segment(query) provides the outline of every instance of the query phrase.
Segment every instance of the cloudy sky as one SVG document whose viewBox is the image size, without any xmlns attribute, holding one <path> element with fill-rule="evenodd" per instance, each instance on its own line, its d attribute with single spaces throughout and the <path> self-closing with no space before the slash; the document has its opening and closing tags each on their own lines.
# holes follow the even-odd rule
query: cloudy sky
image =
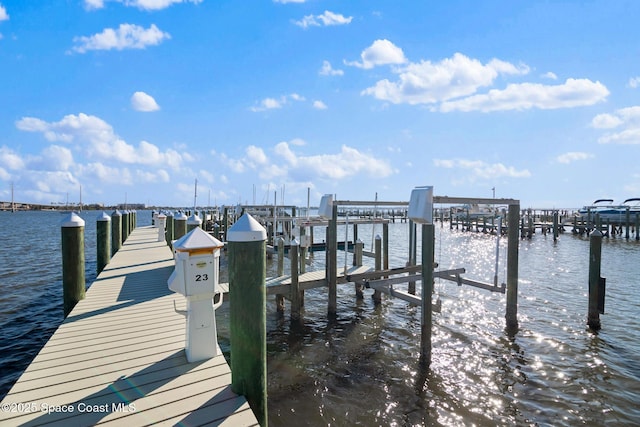
<svg viewBox="0 0 640 427">
<path fill-rule="evenodd" d="M 518 198 L 524 207 L 578 207 L 600 198 L 640 197 L 640 1 L 466 1 L 200 0 L 0 0 L 0 200 L 9 200 L 13 183 L 16 201 L 45 203 L 78 202 L 81 186 L 83 202 L 112 204 L 127 201 L 158 205 L 187 206 L 193 204 L 194 181 L 198 180 L 198 205 L 274 202 L 306 205 L 308 187 L 315 205 L 324 193 L 334 193 L 339 200 L 408 200 L 412 187 L 433 184 L 435 195 L 492 197 Z"/>
</svg>

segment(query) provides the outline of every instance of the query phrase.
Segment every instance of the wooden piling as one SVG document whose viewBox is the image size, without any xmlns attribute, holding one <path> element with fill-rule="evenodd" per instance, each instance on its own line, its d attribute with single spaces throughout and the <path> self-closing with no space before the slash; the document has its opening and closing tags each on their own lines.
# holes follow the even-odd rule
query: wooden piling
<svg viewBox="0 0 640 427">
<path fill-rule="evenodd" d="M 435 234 L 433 224 L 422 224 L 422 280 L 421 303 L 421 340 L 420 361 L 421 365 L 428 367 L 431 361 L 431 355 L 432 345 L 431 340 L 432 318 L 432 307 L 433 279 Z"/>
<path fill-rule="evenodd" d="M 277 254 L 277 276 L 281 276 L 284 275 L 284 261 L 285 243 L 283 237 L 276 238 Z M 281 294 L 276 294 L 276 308 L 279 313 L 284 313 L 285 307 L 285 296 Z"/>
<path fill-rule="evenodd" d="M 628 240 L 630 237 L 630 225 L 631 221 L 630 214 L 630 207 L 628 207 L 626 208 L 625 217 L 625 226 L 626 224 L 625 238 Z"/>
<path fill-rule="evenodd" d="M 125 210 L 122 214 L 122 243 L 124 243 L 128 237 L 130 232 L 130 228 L 129 211 Z"/>
<path fill-rule="evenodd" d="M 556 242 L 558 238 L 559 228 L 558 213 L 559 212 L 555 211 L 553 213 L 553 238 L 554 242 Z"/>
<path fill-rule="evenodd" d="M 409 259 L 407 263 L 408 266 L 415 266 L 417 263 L 417 227 L 413 220 L 409 220 Z M 408 284 L 408 292 L 414 296 L 416 292 L 416 282 L 411 280 Z M 452 223 L 452 214 L 449 219 Z"/>
<path fill-rule="evenodd" d="M 181 212 L 174 219 L 174 233 L 175 241 L 186 235 L 187 231 L 187 216 Z"/>
<path fill-rule="evenodd" d="M 599 288 L 601 269 L 601 264 L 602 234 L 597 228 L 590 236 L 589 270 L 588 283 L 589 292 L 588 307 L 588 318 L 587 322 L 589 327 L 594 330 L 599 330 L 601 326 L 598 307 L 599 295 Z"/>
<path fill-rule="evenodd" d="M 165 232 L 167 245 L 171 246 L 171 243 L 174 239 L 174 215 L 172 212 L 168 212 L 166 216 L 166 230 Z"/>
<path fill-rule="evenodd" d="M 266 336 L 266 230 L 250 215 L 246 213 L 229 229 L 227 237 L 229 280 L 231 361 L 232 379 L 232 391 L 245 396 L 261 426 L 267 426 L 267 381 Z"/>
<path fill-rule="evenodd" d="M 291 300 L 291 315 L 290 313 L 291 320 L 296 321 L 300 320 L 301 314 L 301 298 L 299 280 L 299 242 L 294 238 L 290 243 L 290 249 L 289 253 L 290 257 L 291 275 L 290 302 Z"/>
<path fill-rule="evenodd" d="M 102 214 L 98 216 L 96 224 L 96 237 L 97 259 L 97 274 L 99 274 L 110 261 L 111 257 L 111 220 L 110 216 L 103 212 Z"/>
<path fill-rule="evenodd" d="M 506 307 L 506 327 L 508 331 L 517 331 L 518 327 L 517 313 L 518 273 L 518 262 L 519 242 L 518 229 L 517 227 L 520 209 L 519 205 L 514 204 L 508 206 L 508 241 L 507 264 L 507 284 Z"/>
<path fill-rule="evenodd" d="M 327 229 L 327 236 L 326 240 L 327 250 L 327 257 L 326 261 L 327 265 L 327 270 L 328 294 L 328 312 L 329 316 L 335 316 L 337 313 L 337 212 L 338 206 L 334 202 L 332 209 L 332 216 L 329 221 L 329 225 Z"/>
<path fill-rule="evenodd" d="M 375 257 L 375 271 L 380 271 L 382 268 L 382 239 L 380 235 L 376 235 L 375 240 L 375 251 L 374 249 Z M 382 299 L 382 294 L 380 290 L 376 289 L 372 296 L 375 304 L 381 303 Z"/>
<path fill-rule="evenodd" d="M 359 239 L 355 241 L 354 252 L 354 259 L 353 266 L 363 266 L 363 256 L 364 244 L 362 240 Z M 364 298 L 363 287 L 362 283 L 355 282 L 354 286 L 356 297 L 359 300 Z"/>
<path fill-rule="evenodd" d="M 111 228 L 112 226 L 111 239 L 111 254 L 112 256 L 121 248 L 122 244 L 122 215 L 119 210 L 115 210 L 111 215 L 112 221 Z"/>
<path fill-rule="evenodd" d="M 79 301 L 85 298 L 85 268 L 84 235 L 85 221 L 76 214 L 72 212 L 62 221 L 61 228 L 62 254 L 62 261 L 63 277 L 62 281 L 63 287 L 63 305 L 65 318 Z"/>
</svg>

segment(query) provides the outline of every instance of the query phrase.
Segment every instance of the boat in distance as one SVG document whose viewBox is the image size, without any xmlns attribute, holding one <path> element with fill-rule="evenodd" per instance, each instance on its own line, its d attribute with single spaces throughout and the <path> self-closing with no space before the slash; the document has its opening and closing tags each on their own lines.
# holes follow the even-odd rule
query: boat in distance
<svg viewBox="0 0 640 427">
<path fill-rule="evenodd" d="M 635 217 L 640 214 L 640 198 L 630 198 L 619 204 L 614 204 L 614 199 L 598 199 L 591 205 L 585 206 L 578 210 L 578 216 L 585 218 L 595 218 L 596 213 L 602 221 L 609 221 L 613 223 L 625 223 L 627 220 L 627 212 L 631 222 L 635 221 Z"/>
</svg>

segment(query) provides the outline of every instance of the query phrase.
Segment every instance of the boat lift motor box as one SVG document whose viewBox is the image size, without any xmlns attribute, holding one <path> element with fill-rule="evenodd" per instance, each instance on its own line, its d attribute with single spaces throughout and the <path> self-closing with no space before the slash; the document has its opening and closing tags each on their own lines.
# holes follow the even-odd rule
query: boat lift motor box
<svg viewBox="0 0 640 427">
<path fill-rule="evenodd" d="M 408 217 L 416 223 L 423 224 L 433 224 L 433 186 L 415 187 L 411 193 L 408 211 Z"/>
<path fill-rule="evenodd" d="M 165 233 L 166 221 L 167 217 L 163 214 L 159 214 L 156 218 L 156 224 L 158 228 L 158 235 L 157 240 L 158 242 L 162 242 L 166 240 Z"/>
<path fill-rule="evenodd" d="M 333 215 L 333 195 L 329 194 L 324 194 L 321 199 L 318 211 L 319 216 L 324 219 L 331 219 Z"/>
<path fill-rule="evenodd" d="M 193 362 L 210 358 L 221 354 L 217 341 L 217 335 L 215 317 L 215 311 L 223 302 L 222 292 L 216 289 L 218 284 L 220 249 L 224 244 L 211 236 L 200 228 L 195 228 L 181 238 L 174 242 L 175 268 L 167 283 L 169 289 L 186 297 L 187 308 L 186 312 L 175 310 L 186 317 L 186 329 L 185 348 L 187 360 Z"/>
</svg>

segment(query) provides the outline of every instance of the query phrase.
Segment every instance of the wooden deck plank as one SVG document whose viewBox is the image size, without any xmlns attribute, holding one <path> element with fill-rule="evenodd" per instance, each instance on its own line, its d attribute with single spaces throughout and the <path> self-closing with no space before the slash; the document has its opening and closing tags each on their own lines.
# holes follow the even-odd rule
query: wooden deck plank
<svg viewBox="0 0 640 427">
<path fill-rule="evenodd" d="M 30 403 L 35 412 L 0 412 L 0 425 L 128 425 L 173 425 L 178 423 L 195 424 L 258 425 L 245 399 L 230 390 L 231 373 L 228 364 L 222 355 L 200 362 L 188 363 L 185 356 L 185 319 L 174 308 L 185 309 L 184 297 L 168 291 L 167 280 L 173 270 L 174 262 L 170 249 L 162 242 L 156 242 L 157 231 L 150 227 L 136 229 L 87 291 L 85 299 L 79 302 L 4 398 L 2 403 Z M 41 410 L 66 406 L 75 409 L 72 413 L 54 410 L 51 414 Z M 93 407 L 98 411 L 86 411 Z"/>
</svg>

